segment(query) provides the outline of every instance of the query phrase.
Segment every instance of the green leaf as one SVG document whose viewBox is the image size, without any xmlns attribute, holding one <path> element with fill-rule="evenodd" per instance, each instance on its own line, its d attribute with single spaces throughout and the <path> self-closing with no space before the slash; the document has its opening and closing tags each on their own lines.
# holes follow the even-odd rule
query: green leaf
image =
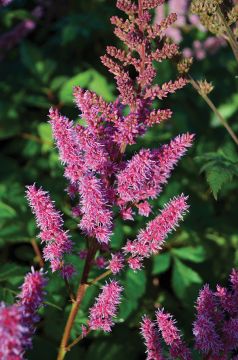
<svg viewBox="0 0 238 360">
<path fill-rule="evenodd" d="M 88 86 L 89 83 L 92 78 L 92 72 L 91 70 L 87 70 L 87 71 L 81 73 L 71 78 L 66 82 L 63 85 L 60 91 L 59 95 L 60 101 L 61 101 L 66 104 L 72 104 L 73 100 L 73 94 L 72 96 L 74 86 L 79 86 L 84 88 Z"/>
<path fill-rule="evenodd" d="M 10 219 L 15 217 L 16 216 L 16 212 L 15 209 L 1 201 L 0 202 L 0 219 Z"/>
<path fill-rule="evenodd" d="M 197 263 L 203 262 L 205 260 L 206 256 L 204 248 L 201 246 L 196 247 L 188 246 L 189 247 L 177 248 L 179 249 L 173 248 L 171 251 L 172 254 L 182 259 Z"/>
<path fill-rule="evenodd" d="M 177 296 L 181 299 L 185 299 L 187 295 L 189 289 L 193 284 L 197 284 L 201 285 L 202 284 L 202 280 L 198 273 L 193 270 L 177 259 L 175 259 L 173 268 L 172 277 L 172 285 L 173 289 Z"/>
<path fill-rule="evenodd" d="M 112 91 L 112 87 L 100 73 L 93 69 L 88 70 L 83 72 L 71 78 L 66 82 L 63 85 L 59 93 L 59 97 L 62 102 L 66 104 L 72 104 L 73 100 L 73 94 L 72 96 L 74 86 L 79 86 L 83 88 L 86 88 L 90 90 L 95 92 L 106 100 L 110 101 L 113 100 Z"/>
<path fill-rule="evenodd" d="M 229 97 L 229 102 L 222 104 L 218 107 L 218 110 L 221 114 L 225 120 L 227 120 L 237 112 L 238 108 L 238 94 L 232 95 L 234 96 Z M 211 122 L 213 126 L 213 127 L 222 126 L 221 122 L 219 120 L 215 114 L 213 112 Z"/>
<path fill-rule="evenodd" d="M 46 152 L 52 149 L 53 148 L 52 133 L 50 124 L 46 123 L 42 123 L 38 125 L 38 132 L 43 143 L 42 146 L 42 151 L 45 152 Z"/>
<path fill-rule="evenodd" d="M 232 172 L 227 168 L 223 167 L 211 167 L 213 168 L 209 168 L 206 172 L 206 177 L 212 191 L 215 199 L 217 200 L 217 196 L 223 185 L 232 180 L 233 176 Z"/>
<path fill-rule="evenodd" d="M 165 272 L 169 267 L 171 262 L 171 258 L 170 253 L 166 252 L 153 257 L 153 264 L 152 271 L 152 275 L 156 275 Z"/>
<path fill-rule="evenodd" d="M 126 274 L 126 277 L 123 282 L 124 290 L 124 299 L 120 306 L 120 310 L 118 316 L 119 321 L 124 321 L 137 307 L 139 298 L 144 294 L 146 287 L 146 275 L 144 270 L 142 270 L 138 272 L 134 272 L 133 270 L 129 269 Z"/>
<path fill-rule="evenodd" d="M 129 300 L 130 299 L 138 299 L 144 294 L 146 287 L 146 275 L 144 270 L 143 270 L 136 272 L 135 272 L 131 269 L 127 271 L 125 283 L 125 293 Z"/>
<path fill-rule="evenodd" d="M 114 97 L 112 95 L 112 86 L 108 84 L 108 83 L 105 77 L 104 77 L 99 73 L 97 71 L 93 71 L 93 78 L 91 82 L 90 83 L 89 88 L 90 90 L 95 92 L 99 95 L 103 97 L 106 101 L 112 101 Z"/>
</svg>

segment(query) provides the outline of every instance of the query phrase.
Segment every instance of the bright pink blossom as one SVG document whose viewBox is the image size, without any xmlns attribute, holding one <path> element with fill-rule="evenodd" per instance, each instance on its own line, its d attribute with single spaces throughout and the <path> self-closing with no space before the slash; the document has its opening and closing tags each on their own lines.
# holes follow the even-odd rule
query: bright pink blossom
<svg viewBox="0 0 238 360">
<path fill-rule="evenodd" d="M 143 200 L 156 197 L 161 191 L 163 186 L 166 182 L 176 164 L 190 146 L 192 145 L 193 135 L 185 134 L 176 137 L 168 145 L 164 145 L 160 148 L 156 150 L 142 150 L 131 159 L 127 164 L 124 170 L 121 171 L 118 175 L 118 191 L 120 198 L 126 202 Z"/>
<path fill-rule="evenodd" d="M 170 347 L 170 354 L 173 359 L 175 359 L 179 358 L 183 360 L 192 360 L 190 352 L 186 346 L 182 341 L 180 333 L 175 324 L 175 321 L 169 313 L 164 312 L 164 310 L 159 310 L 156 314 L 156 316 L 158 327 L 166 344 Z"/>
<path fill-rule="evenodd" d="M 72 247 L 72 243 L 69 237 L 67 232 L 63 230 L 63 222 L 61 214 L 56 210 L 54 204 L 51 200 L 47 192 L 43 191 L 41 188 L 37 189 L 35 185 L 27 187 L 26 195 L 29 203 L 36 218 L 37 224 L 41 231 L 39 235 L 42 241 L 47 243 L 44 249 L 44 256 L 45 260 L 49 260 L 51 263 L 52 271 L 58 270 L 60 266 L 60 260 L 62 260 L 64 254 L 70 252 Z"/>
<path fill-rule="evenodd" d="M 146 201 L 142 202 L 141 201 L 138 205 L 137 203 L 138 213 L 143 216 L 148 217 L 152 210 L 151 207 L 151 205 Z"/>
<path fill-rule="evenodd" d="M 23 360 L 25 350 L 31 347 L 32 343 L 32 339 L 35 329 L 35 325 L 38 320 L 37 311 L 42 304 L 45 293 L 44 289 L 46 282 L 42 271 L 34 271 L 32 268 L 32 272 L 28 273 L 21 288 L 21 292 L 18 297 L 18 303 L 8 306 L 3 303 L 0 306 L 0 356 L 1 360 Z"/>
<path fill-rule="evenodd" d="M 114 275 L 118 273 L 123 269 L 125 265 L 124 264 L 125 260 L 123 255 L 119 252 L 118 253 L 112 254 L 111 260 L 109 260 L 109 264 L 108 267 Z"/>
<path fill-rule="evenodd" d="M 109 283 L 108 283 L 102 287 L 102 291 L 96 300 L 96 303 L 90 308 L 90 312 L 89 323 L 90 328 L 94 330 L 101 329 L 106 332 L 110 332 L 111 328 L 114 324 L 113 319 L 116 315 L 117 309 L 120 302 L 121 293 L 123 289 L 118 283 L 118 282 L 113 280 Z"/>
<path fill-rule="evenodd" d="M 90 237 L 95 237 L 101 243 L 108 243 L 111 234 L 112 224 L 112 212 L 108 203 L 106 193 L 101 181 L 95 176 L 91 173 L 87 173 L 80 182 L 79 188 L 79 192 L 81 196 L 81 210 L 83 214 L 80 224 L 80 228 Z"/>
<path fill-rule="evenodd" d="M 141 333 L 145 341 L 147 356 L 147 360 L 164 360 L 164 358 L 162 354 L 162 347 L 160 343 L 159 333 L 154 323 L 146 316 L 144 316 L 141 323 Z"/>
<path fill-rule="evenodd" d="M 134 241 L 128 241 L 124 249 L 125 253 L 131 253 L 135 257 L 139 257 L 143 258 L 148 257 L 158 252 L 161 248 L 161 247 L 169 233 L 178 225 L 179 220 L 181 220 L 188 209 L 187 201 L 187 197 L 182 195 L 178 197 L 171 200 L 164 208 L 161 212 L 154 220 L 150 221 L 145 229 L 140 231 L 139 235 L 137 237 Z"/>
<path fill-rule="evenodd" d="M 26 345 L 26 333 L 28 332 L 28 328 L 23 324 L 22 317 L 22 308 L 16 305 L 6 306 L 3 302 L 0 305 L 0 358 L 3 360 L 23 360 L 23 356 Z M 27 341 L 28 344 L 28 338 Z"/>
<path fill-rule="evenodd" d="M 77 134 L 75 130 L 73 122 L 64 116 L 60 115 L 57 109 L 51 108 L 49 114 L 50 119 L 50 123 L 52 127 L 53 135 L 55 139 L 59 152 L 62 163 L 66 165 L 65 176 L 73 183 L 78 181 L 81 177 L 84 170 L 84 164 L 81 151 L 77 139 Z"/>
</svg>

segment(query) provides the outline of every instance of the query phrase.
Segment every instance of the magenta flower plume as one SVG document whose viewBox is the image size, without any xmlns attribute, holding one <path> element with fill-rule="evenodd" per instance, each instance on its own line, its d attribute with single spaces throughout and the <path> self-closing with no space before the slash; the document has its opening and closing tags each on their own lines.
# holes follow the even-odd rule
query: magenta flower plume
<svg viewBox="0 0 238 360">
<path fill-rule="evenodd" d="M 193 135 L 185 134 L 177 137 L 170 142 L 170 144 L 162 146 L 159 150 L 142 150 L 129 161 L 125 169 L 118 174 L 118 191 L 120 198 L 126 202 L 133 201 L 138 201 L 156 197 L 162 191 L 162 185 L 166 183 L 175 165 L 184 154 L 188 148 L 192 145 Z"/>
<path fill-rule="evenodd" d="M 111 328 L 114 324 L 113 319 L 116 315 L 117 309 L 120 302 L 121 293 L 123 289 L 118 283 L 118 282 L 113 280 L 109 283 L 108 283 L 102 287 L 102 292 L 98 297 L 95 304 L 90 309 L 89 323 L 89 327 L 94 330 L 100 329 L 106 332 L 110 332 Z"/>
<path fill-rule="evenodd" d="M 63 164 L 66 165 L 65 176 L 73 183 L 77 181 L 81 178 L 84 168 L 84 163 L 81 155 L 82 155 L 77 139 L 77 135 L 72 121 L 70 121 L 64 116 L 60 115 L 57 109 L 51 108 L 49 114 L 50 119 L 50 123 L 52 127 L 53 135 L 55 139 L 59 152 L 60 158 Z"/>
<path fill-rule="evenodd" d="M 25 334 L 25 338 L 28 342 L 30 348 L 31 344 L 31 338 L 34 333 L 35 328 L 35 324 L 39 319 L 37 313 L 37 311 L 43 303 L 43 298 L 44 300 L 45 293 L 44 289 L 47 283 L 43 273 L 43 271 L 35 271 L 32 267 L 32 272 L 29 272 L 25 277 L 24 282 L 21 288 L 21 292 L 18 297 L 19 298 L 18 302 L 19 306 L 21 306 L 23 314 L 23 324 L 28 328 Z"/>
<path fill-rule="evenodd" d="M 171 200 L 164 208 L 161 212 L 154 220 L 150 221 L 145 229 L 141 231 L 137 237 L 134 241 L 128 241 L 124 249 L 125 253 L 131 253 L 133 257 L 137 257 L 142 258 L 148 257 L 156 253 L 160 250 L 162 245 L 164 241 L 168 235 L 178 224 L 179 220 L 181 220 L 188 209 L 187 199 L 184 195 L 180 195 L 180 196 Z"/>
<path fill-rule="evenodd" d="M 155 324 L 146 316 L 144 316 L 141 323 L 141 333 L 145 341 L 147 356 L 146 360 L 164 360 L 164 358 L 162 354 L 162 348 L 160 342 L 158 329 L 157 331 Z"/>
<path fill-rule="evenodd" d="M 32 271 L 28 273 L 25 277 L 24 282 L 21 288 L 21 292 L 18 297 L 19 297 L 19 304 L 23 306 L 26 313 L 28 313 L 31 317 L 32 321 L 36 312 L 36 311 L 42 304 L 45 293 L 44 288 L 46 285 L 46 280 L 44 277 L 43 271 L 35 271 L 32 267 Z"/>
<path fill-rule="evenodd" d="M 105 191 L 103 190 L 103 186 L 100 180 L 95 176 L 91 173 L 87 173 L 80 182 L 79 187 L 79 192 L 81 196 L 81 210 L 83 215 L 80 223 L 80 227 L 87 235 L 91 237 L 95 237 L 101 243 L 108 243 L 111 234 L 112 224 L 112 212 L 108 204 Z"/>
<path fill-rule="evenodd" d="M 47 243 L 44 249 L 44 256 L 45 260 L 49 260 L 51 264 L 52 272 L 60 269 L 62 258 L 63 260 L 63 255 L 70 252 L 72 247 L 72 243 L 66 231 L 63 230 L 63 222 L 61 214 L 55 209 L 54 205 L 49 196 L 47 192 L 43 191 L 41 188 L 37 189 L 35 185 L 27 187 L 26 195 L 29 203 L 36 218 L 37 224 L 41 231 L 39 235 L 42 241 Z"/>
<path fill-rule="evenodd" d="M 210 354 L 215 356 L 219 355 L 220 351 L 223 349 L 223 345 L 222 340 L 217 330 L 219 326 L 220 321 L 224 319 L 223 314 L 217 305 L 219 305 L 218 300 L 207 284 L 200 292 L 197 302 L 196 308 L 197 310 L 197 317 L 194 323 L 193 332 L 195 339 L 195 344 L 197 349 L 206 354 Z"/>
<path fill-rule="evenodd" d="M 179 358 L 183 360 L 190 360 L 192 359 L 191 354 L 187 347 L 186 346 L 182 341 L 180 333 L 175 324 L 175 321 L 169 313 L 164 312 L 164 310 L 161 310 L 157 311 L 156 316 L 158 327 L 166 344 L 170 347 L 170 354 L 173 359 L 175 359 Z"/>
<path fill-rule="evenodd" d="M 26 275 L 24 282 L 22 286 L 20 295 L 18 297 L 18 302 L 10 306 L 6 306 L 3 302 L 0 306 L 0 356 L 1 360 L 22 360 L 24 357 L 24 351 L 32 346 L 32 339 L 35 329 L 35 325 L 38 320 L 37 311 L 42 304 L 45 293 L 44 288 L 46 284 L 46 280 L 42 271 L 33 271 Z"/>
<path fill-rule="evenodd" d="M 109 264 L 108 267 L 114 275 L 118 273 L 124 268 L 125 264 L 124 265 L 125 260 L 123 255 L 119 252 L 118 253 L 112 254 L 111 260 L 109 260 Z"/>
<path fill-rule="evenodd" d="M 3 302 L 0 305 L 0 358 L 3 360 L 22 360 L 24 352 L 26 345 L 26 334 L 28 331 L 27 327 L 23 325 L 22 316 L 22 308 L 16 305 L 6 306 Z M 28 344 L 28 338 L 27 341 Z"/>
</svg>

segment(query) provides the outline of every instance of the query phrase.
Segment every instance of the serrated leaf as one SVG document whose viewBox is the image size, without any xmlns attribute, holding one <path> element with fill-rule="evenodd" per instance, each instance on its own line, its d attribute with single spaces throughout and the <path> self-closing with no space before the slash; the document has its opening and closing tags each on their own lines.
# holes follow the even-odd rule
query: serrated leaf
<svg viewBox="0 0 238 360">
<path fill-rule="evenodd" d="M 171 258 L 170 253 L 166 252 L 153 257 L 153 264 L 152 271 L 152 275 L 157 275 L 166 271 L 169 267 L 171 262 Z"/>
<path fill-rule="evenodd" d="M 172 254 L 182 259 L 197 263 L 203 262 L 205 260 L 206 256 L 206 254 L 204 249 L 202 246 L 194 247 L 188 246 L 190 247 L 177 248 L 179 249 L 173 248 L 171 251 Z"/>
<path fill-rule="evenodd" d="M 227 168 L 223 167 L 211 167 L 213 168 L 209 168 L 206 172 L 206 177 L 212 191 L 215 199 L 217 200 L 217 196 L 223 185 L 232 180 L 233 176 L 233 174 Z"/>
<path fill-rule="evenodd" d="M 202 280 L 198 273 L 193 270 L 177 259 L 175 259 L 173 268 L 172 277 L 172 286 L 174 291 L 178 297 L 178 298 L 183 299 L 186 297 L 189 287 L 193 284 L 202 284 Z"/>
</svg>

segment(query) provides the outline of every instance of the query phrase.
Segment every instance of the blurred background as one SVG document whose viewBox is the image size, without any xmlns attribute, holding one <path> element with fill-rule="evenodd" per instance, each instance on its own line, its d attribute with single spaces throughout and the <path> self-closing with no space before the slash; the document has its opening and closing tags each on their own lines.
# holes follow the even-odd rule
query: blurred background
<svg viewBox="0 0 238 360">
<path fill-rule="evenodd" d="M 34 218 L 27 205 L 25 197 L 25 186 L 35 182 L 50 192 L 58 207 L 64 213 L 65 223 L 70 230 L 75 244 L 75 255 L 71 255 L 70 259 L 80 273 L 83 263 L 76 253 L 85 246 L 83 240 L 77 229 L 77 223 L 72 219 L 70 201 L 65 191 L 67 185 L 52 139 L 47 117 L 49 106 L 57 106 L 64 115 L 77 120 L 78 112 L 72 99 L 72 88 L 75 84 L 94 91 L 109 101 L 115 99 L 117 93 L 112 77 L 101 64 L 99 57 L 104 54 L 106 45 L 118 45 L 109 20 L 110 16 L 117 14 L 114 0 L 28 0 L 16 0 L 5 6 L 0 7 L 0 236 L 0 300 L 12 303 L 25 274 L 31 266 L 38 266 L 33 244 L 38 241 Z M 162 253 L 147 262 L 145 268 L 137 273 L 128 270 L 123 276 L 126 298 L 121 305 L 117 325 L 109 336 L 99 332 L 95 332 L 73 349 L 68 356 L 69 360 L 79 359 L 92 360 L 143 359 L 145 350 L 137 327 L 143 313 L 153 314 L 157 306 L 162 306 L 175 315 L 181 328 L 188 338 L 192 339 L 191 326 L 194 310 L 194 302 L 202 285 L 209 282 L 213 288 L 217 282 L 226 284 L 231 268 L 238 266 L 237 199 L 238 192 L 237 177 L 238 152 L 237 146 L 197 92 L 189 85 L 163 102 L 163 107 L 169 106 L 174 112 L 172 120 L 151 130 L 134 146 L 128 147 L 127 155 L 129 159 L 139 147 L 154 147 L 167 142 L 177 134 L 189 131 L 196 134 L 196 140 L 193 147 L 177 167 L 160 197 L 154 201 L 158 209 L 172 197 L 183 192 L 189 196 L 190 212 L 176 233 L 171 235 Z M 210 96 L 224 117 L 238 135 L 238 97 L 237 93 L 238 77 L 237 64 L 230 49 L 222 40 L 211 37 L 199 23 L 197 18 L 189 15 L 189 0 L 184 9 L 179 8 L 179 20 L 176 28 L 166 34 L 180 44 L 186 56 L 194 55 L 194 63 L 190 73 L 195 79 L 212 81 L 214 89 Z M 49 273 L 47 305 L 41 312 L 42 318 L 35 337 L 33 350 L 29 352 L 28 359 L 54 359 L 70 306 L 62 279 Z M 112 247 L 117 250 L 128 237 L 133 237 L 147 220 L 138 216 L 135 223 L 117 221 L 112 241 Z M 77 336 L 80 332 L 81 324 L 87 322 L 87 311 L 98 291 L 96 286 L 89 290 L 78 316 L 72 335 Z M 158 84 L 176 77 L 176 63 L 166 61 L 158 65 Z M 155 13 L 154 21 L 158 21 L 165 14 L 173 10 L 171 1 Z M 74 276 L 73 283 L 77 284 L 78 276 Z M 94 269 L 95 275 L 101 271 Z"/>
</svg>

